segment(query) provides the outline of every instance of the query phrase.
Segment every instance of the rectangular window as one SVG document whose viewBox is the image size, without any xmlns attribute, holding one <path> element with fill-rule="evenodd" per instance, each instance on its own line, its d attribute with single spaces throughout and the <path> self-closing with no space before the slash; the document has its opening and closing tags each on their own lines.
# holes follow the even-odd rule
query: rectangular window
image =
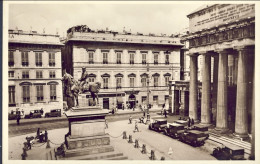
<svg viewBox="0 0 260 164">
<path fill-rule="evenodd" d="M 8 76 L 9 78 L 13 78 L 14 76 L 14 71 L 8 71 Z"/>
<path fill-rule="evenodd" d="M 170 61 L 169 63 L 169 54 L 166 54 L 165 57 L 165 64 L 168 65 L 169 65 Z"/>
<path fill-rule="evenodd" d="M 146 96 L 142 96 L 142 103 L 146 103 L 147 97 Z"/>
<path fill-rule="evenodd" d="M 36 71 L 36 78 L 43 78 L 43 76 L 42 71 Z"/>
<path fill-rule="evenodd" d="M 142 77 L 141 79 L 142 87 L 146 87 L 147 83 L 146 85 L 147 81 L 147 78 L 146 77 Z"/>
<path fill-rule="evenodd" d="M 142 64 L 146 64 L 146 56 L 147 54 L 146 53 L 142 53 Z"/>
<path fill-rule="evenodd" d="M 158 55 L 159 57 L 158 53 L 155 53 L 154 56 L 154 64 L 157 65 L 158 63 Z"/>
<path fill-rule="evenodd" d="M 55 78 L 56 76 L 55 71 L 50 71 L 49 74 L 49 78 Z"/>
<path fill-rule="evenodd" d="M 154 79 L 154 87 L 158 87 L 159 86 L 158 83 L 158 76 L 155 76 Z"/>
<path fill-rule="evenodd" d="M 116 87 L 120 89 L 121 88 L 122 88 L 121 84 L 122 80 L 122 78 L 116 78 Z"/>
<path fill-rule="evenodd" d="M 130 80 L 130 87 L 134 87 L 134 77 L 131 77 Z"/>
<path fill-rule="evenodd" d="M 9 86 L 9 106 L 15 106 L 16 102 L 15 104 L 15 86 Z"/>
<path fill-rule="evenodd" d="M 168 86 L 169 84 L 169 76 L 165 76 L 165 86 Z"/>
<path fill-rule="evenodd" d="M 41 67 L 42 65 L 42 53 L 41 52 L 37 52 L 35 53 L 36 65 L 37 67 Z"/>
<path fill-rule="evenodd" d="M 29 79 L 29 71 L 23 71 L 22 74 L 22 79 Z"/>
<path fill-rule="evenodd" d="M 108 89 L 108 78 L 103 78 L 104 89 Z"/>
<path fill-rule="evenodd" d="M 56 85 L 50 85 L 50 99 L 51 101 L 55 101 L 57 97 L 56 96 Z"/>
<path fill-rule="evenodd" d="M 89 77 L 89 82 L 95 82 L 95 78 L 93 77 Z"/>
<path fill-rule="evenodd" d="M 154 104 L 158 104 L 158 96 L 153 96 L 153 102 Z"/>
<path fill-rule="evenodd" d="M 28 52 L 22 52 L 22 66 L 29 66 Z"/>
<path fill-rule="evenodd" d="M 22 86 L 23 92 L 23 102 L 25 103 L 29 103 L 30 101 L 30 86 Z"/>
<path fill-rule="evenodd" d="M 108 54 L 109 53 L 105 52 L 103 54 L 103 64 L 108 64 Z"/>
<path fill-rule="evenodd" d="M 49 66 L 51 67 L 55 67 L 55 53 L 53 52 L 49 52 Z"/>
<path fill-rule="evenodd" d="M 117 52 L 117 64 L 121 64 L 121 59 L 122 53 L 121 52 Z"/>
<path fill-rule="evenodd" d="M 43 85 L 38 85 L 36 86 L 37 96 L 37 101 L 43 101 L 43 97 L 44 99 L 43 94 Z"/>
<path fill-rule="evenodd" d="M 95 52 L 91 51 L 89 53 L 89 64 L 94 64 L 94 53 Z"/>
<path fill-rule="evenodd" d="M 134 64 L 134 53 L 130 53 L 130 64 Z"/>
<path fill-rule="evenodd" d="M 8 60 L 8 65 L 10 66 L 14 66 L 14 51 L 9 51 Z"/>
</svg>

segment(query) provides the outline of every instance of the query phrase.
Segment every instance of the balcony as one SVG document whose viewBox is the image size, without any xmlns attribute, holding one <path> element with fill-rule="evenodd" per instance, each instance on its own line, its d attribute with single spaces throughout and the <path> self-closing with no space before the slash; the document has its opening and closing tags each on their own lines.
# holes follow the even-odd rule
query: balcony
<svg viewBox="0 0 260 164">
<path fill-rule="evenodd" d="M 42 65 L 42 62 L 36 62 L 36 66 L 39 67 L 43 66 Z"/>
</svg>

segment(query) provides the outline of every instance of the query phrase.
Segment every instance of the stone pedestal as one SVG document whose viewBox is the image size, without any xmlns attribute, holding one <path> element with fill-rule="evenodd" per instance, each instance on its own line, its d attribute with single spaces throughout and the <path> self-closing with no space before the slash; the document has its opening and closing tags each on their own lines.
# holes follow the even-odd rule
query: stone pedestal
<svg viewBox="0 0 260 164">
<path fill-rule="evenodd" d="M 108 110 L 103 110 L 99 107 L 72 107 L 71 110 L 65 113 L 68 119 L 69 123 L 69 131 L 67 135 L 65 135 L 65 148 L 64 155 L 56 155 L 57 160 L 85 160 L 92 159 L 90 160 L 97 159 L 124 159 L 128 158 L 122 155 L 124 154 L 115 151 L 114 148 L 110 144 L 110 138 L 108 134 L 105 134 L 105 116 L 109 113 Z M 55 150 L 56 153 L 59 150 Z"/>
</svg>

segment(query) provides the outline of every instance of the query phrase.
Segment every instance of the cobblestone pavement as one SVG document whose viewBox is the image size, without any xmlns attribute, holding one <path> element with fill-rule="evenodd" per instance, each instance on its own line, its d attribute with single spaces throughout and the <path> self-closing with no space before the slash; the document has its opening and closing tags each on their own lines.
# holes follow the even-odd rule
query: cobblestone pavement
<svg viewBox="0 0 260 164">
<path fill-rule="evenodd" d="M 215 158 L 211 156 L 209 152 L 202 148 L 194 148 L 191 146 L 156 132 L 148 130 L 148 125 L 142 124 L 138 124 L 140 132 L 133 132 L 135 124 L 129 124 L 127 119 L 122 121 L 110 122 L 108 124 L 109 128 L 105 131 L 110 135 L 111 143 L 115 148 L 115 149 L 123 153 L 131 160 L 149 160 L 149 152 L 154 149 L 156 158 L 159 159 L 164 156 L 166 160 L 214 160 Z M 9 159 L 21 159 L 22 150 L 23 144 L 25 141 L 25 137 L 30 135 L 35 136 L 36 133 L 32 133 L 30 134 L 12 137 L 9 137 L 9 153 L 8 155 Z M 68 132 L 68 128 L 63 128 L 61 129 L 49 130 L 48 133 L 49 138 L 51 141 L 51 148 L 56 147 L 64 141 L 64 135 Z M 129 143 L 124 139 L 122 139 L 122 135 L 123 131 L 126 131 L 128 137 L 131 134 L 133 137 L 133 141 L 138 138 L 140 146 L 141 145 L 146 143 L 148 154 L 141 154 L 140 149 L 134 147 L 134 145 Z M 36 143 L 38 144 L 33 145 L 32 150 L 28 150 L 28 154 L 31 159 L 33 159 L 32 155 L 39 152 L 44 154 L 46 150 L 46 144 Z M 172 154 L 168 154 L 170 148 L 172 148 L 173 152 Z"/>
</svg>

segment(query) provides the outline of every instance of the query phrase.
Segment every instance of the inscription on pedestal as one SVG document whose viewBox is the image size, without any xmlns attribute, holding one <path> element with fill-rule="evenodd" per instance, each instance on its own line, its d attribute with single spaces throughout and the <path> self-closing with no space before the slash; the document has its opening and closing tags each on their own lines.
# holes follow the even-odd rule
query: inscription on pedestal
<svg viewBox="0 0 260 164">
<path fill-rule="evenodd" d="M 75 138 L 80 137 L 91 136 L 100 135 L 104 135 L 105 133 L 105 122 L 102 120 L 94 122 L 86 121 L 80 121 L 71 122 L 71 137 Z"/>
</svg>

